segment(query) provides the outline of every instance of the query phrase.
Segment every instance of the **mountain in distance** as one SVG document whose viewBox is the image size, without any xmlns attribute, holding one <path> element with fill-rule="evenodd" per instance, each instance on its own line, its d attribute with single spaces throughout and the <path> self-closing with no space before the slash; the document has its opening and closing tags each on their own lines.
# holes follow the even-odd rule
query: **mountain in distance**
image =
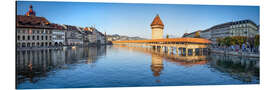
<svg viewBox="0 0 270 90">
<path fill-rule="evenodd" d="M 114 34 L 112 35 L 107 35 L 107 40 L 110 41 L 118 41 L 131 40 L 146 40 L 146 38 L 142 38 L 137 36 L 135 37 L 131 37 L 123 35 Z"/>
</svg>

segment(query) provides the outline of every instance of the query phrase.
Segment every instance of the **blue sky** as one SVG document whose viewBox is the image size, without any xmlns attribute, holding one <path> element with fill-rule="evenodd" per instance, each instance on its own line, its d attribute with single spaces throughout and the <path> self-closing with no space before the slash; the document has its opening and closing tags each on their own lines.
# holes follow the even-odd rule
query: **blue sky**
<svg viewBox="0 0 270 90">
<path fill-rule="evenodd" d="M 167 34 L 172 35 L 176 37 L 180 37 L 186 32 L 192 32 L 198 30 L 203 30 L 211 27 L 215 25 L 227 22 L 246 19 L 249 19 L 253 21 L 257 24 L 259 24 L 259 6 L 235 6 L 213 5 L 193 5 L 171 4 L 138 4 L 116 3 L 104 3 L 82 2 L 43 2 L 33 1 L 35 2 L 27 1 L 17 1 L 17 14 L 22 15 L 26 13 L 29 9 L 29 5 L 33 5 L 34 10 L 37 16 L 41 16 L 47 18 L 50 22 L 60 24 L 65 24 L 85 27 L 93 25 L 102 32 L 106 32 L 108 34 L 116 34 L 132 36 L 138 36 L 146 38 L 151 38 L 151 30 L 150 25 L 155 16 L 159 14 L 162 20 L 165 25 L 164 32 L 164 36 Z"/>
</svg>

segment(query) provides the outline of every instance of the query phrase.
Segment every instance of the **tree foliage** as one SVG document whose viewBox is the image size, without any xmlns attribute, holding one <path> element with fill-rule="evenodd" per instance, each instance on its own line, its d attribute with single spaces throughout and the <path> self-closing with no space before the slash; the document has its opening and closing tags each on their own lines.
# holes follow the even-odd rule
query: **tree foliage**
<svg viewBox="0 0 270 90">
<path fill-rule="evenodd" d="M 253 38 L 249 38 L 244 36 L 237 36 L 229 37 L 221 38 L 217 38 L 217 43 L 220 45 L 225 46 L 238 45 L 242 46 L 241 45 L 247 42 L 250 44 L 257 46 L 259 45 L 259 35 L 257 35 Z"/>
<path fill-rule="evenodd" d="M 167 33 L 166 38 L 169 38 L 169 35 Z"/>
<path fill-rule="evenodd" d="M 259 46 L 260 44 L 260 35 L 256 35 L 254 41 L 255 46 Z"/>
</svg>

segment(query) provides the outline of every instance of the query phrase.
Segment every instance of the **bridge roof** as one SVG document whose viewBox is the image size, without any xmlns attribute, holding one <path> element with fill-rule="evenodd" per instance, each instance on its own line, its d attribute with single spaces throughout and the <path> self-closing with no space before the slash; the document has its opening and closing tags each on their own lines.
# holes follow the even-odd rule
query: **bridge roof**
<svg viewBox="0 0 270 90">
<path fill-rule="evenodd" d="M 192 38 L 186 37 L 184 38 L 174 38 L 162 39 L 158 39 L 144 40 L 134 40 L 120 41 L 112 41 L 112 43 L 143 43 L 158 42 L 176 42 L 191 43 L 195 43 L 208 44 L 212 43 L 210 40 L 201 38 Z"/>
</svg>

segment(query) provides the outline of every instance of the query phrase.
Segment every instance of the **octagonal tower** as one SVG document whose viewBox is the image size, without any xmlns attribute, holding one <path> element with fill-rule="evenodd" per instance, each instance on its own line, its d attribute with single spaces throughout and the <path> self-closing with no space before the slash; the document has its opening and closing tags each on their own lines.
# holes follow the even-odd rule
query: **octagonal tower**
<svg viewBox="0 0 270 90">
<path fill-rule="evenodd" d="M 152 39 L 162 39 L 163 37 L 163 33 L 164 25 L 161 20 L 158 14 L 157 14 L 152 23 L 151 22 L 152 35 Z"/>
</svg>

